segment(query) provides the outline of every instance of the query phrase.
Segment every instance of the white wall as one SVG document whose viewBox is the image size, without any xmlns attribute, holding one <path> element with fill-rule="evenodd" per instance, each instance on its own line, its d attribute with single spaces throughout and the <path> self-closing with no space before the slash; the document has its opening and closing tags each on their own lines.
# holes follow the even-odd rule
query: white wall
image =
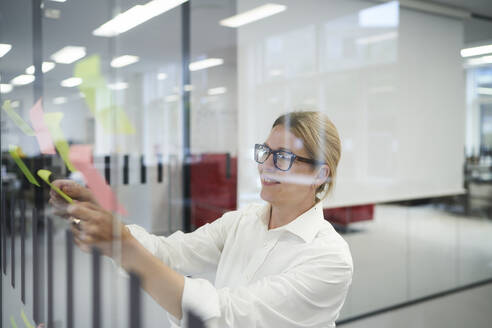
<svg viewBox="0 0 492 328">
<path fill-rule="evenodd" d="M 253 143 L 264 142 L 275 118 L 282 113 L 303 107 L 316 108 L 325 113 L 333 120 L 341 136 L 343 147 L 335 193 L 327 199 L 325 206 L 332 207 L 455 194 L 462 192 L 462 171 L 465 134 L 465 91 L 464 74 L 459 53 L 463 43 L 463 27 L 461 21 L 400 8 L 394 2 L 378 8 L 371 2 L 338 0 L 330 1 L 312 0 L 303 2 L 289 0 L 276 2 L 287 6 L 287 11 L 240 28 L 238 32 L 239 176 L 239 205 L 259 199 L 260 186 L 256 166 L 252 158 Z M 238 1 L 238 13 L 265 3 L 264 1 Z"/>
</svg>

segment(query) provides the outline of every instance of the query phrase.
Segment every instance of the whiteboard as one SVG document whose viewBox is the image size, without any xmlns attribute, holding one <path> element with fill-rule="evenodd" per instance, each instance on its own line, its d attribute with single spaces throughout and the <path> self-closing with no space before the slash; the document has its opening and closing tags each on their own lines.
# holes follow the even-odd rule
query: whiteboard
<svg viewBox="0 0 492 328">
<path fill-rule="evenodd" d="M 325 201 L 325 208 L 458 194 L 463 192 L 463 173 L 465 133 L 465 90 L 464 73 L 459 52 L 463 43 L 462 21 L 401 8 L 394 2 L 382 4 L 360 1 L 333 0 L 329 1 L 318 0 L 296 1 L 275 1 L 288 7 L 286 11 L 238 29 L 238 180 L 238 206 L 259 200 L 261 186 L 253 156 L 253 145 L 266 139 L 275 118 L 288 111 L 304 108 L 315 108 L 327 114 L 338 128 L 342 142 L 342 153 L 334 192 Z M 266 3 L 262 1 L 238 0 L 238 13 Z"/>
</svg>

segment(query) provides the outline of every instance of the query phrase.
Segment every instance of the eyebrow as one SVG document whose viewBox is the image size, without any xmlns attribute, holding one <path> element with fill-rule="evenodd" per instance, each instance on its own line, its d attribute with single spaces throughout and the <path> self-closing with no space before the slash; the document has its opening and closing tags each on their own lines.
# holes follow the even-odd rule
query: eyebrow
<svg viewBox="0 0 492 328">
<path fill-rule="evenodd" d="M 281 150 L 286 151 L 292 153 L 292 150 L 288 149 L 289 148 L 279 147 L 278 149 L 274 149 L 269 145 L 265 142 L 263 144 L 270 148 L 270 149 L 275 150 Z"/>
</svg>

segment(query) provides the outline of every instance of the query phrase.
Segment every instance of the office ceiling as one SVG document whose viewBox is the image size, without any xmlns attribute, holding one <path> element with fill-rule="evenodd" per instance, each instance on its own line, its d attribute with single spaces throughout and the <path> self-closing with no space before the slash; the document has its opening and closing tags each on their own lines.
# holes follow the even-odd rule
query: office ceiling
<svg viewBox="0 0 492 328">
<path fill-rule="evenodd" d="M 109 63 L 111 57 L 125 54 L 138 55 L 146 60 L 123 70 L 129 72 L 133 69 L 141 72 L 170 62 L 179 64 L 181 56 L 181 16 L 178 8 L 158 17 L 115 38 L 94 37 L 91 32 L 95 28 L 106 22 L 113 12 L 112 1 L 88 0 L 81 1 L 69 0 L 62 3 L 45 0 L 43 8 L 60 10 L 60 18 L 56 19 L 43 18 L 43 58 L 48 61 L 51 54 L 67 45 L 86 45 L 88 54 L 96 53 L 100 54 L 105 67 L 110 70 Z M 14 45 L 10 53 L 0 60 L 0 72 L 3 83 L 22 73 L 32 62 L 33 55 L 32 42 L 32 0 L 1 0 L 0 5 L 0 43 L 10 43 Z M 235 41 L 235 30 L 223 27 L 216 23 L 221 19 L 228 17 L 235 12 L 235 0 L 191 0 L 192 8 L 192 61 L 204 55 L 211 56 L 215 52 L 233 48 Z M 492 0 L 437 0 L 433 2 L 464 9 L 476 13 L 492 17 Z M 73 65 L 57 65 L 56 69 L 45 77 L 46 84 L 58 85 L 59 81 L 72 75 Z M 137 3 L 144 4 L 149 0 L 118 0 L 119 10 L 124 11 Z"/>
</svg>

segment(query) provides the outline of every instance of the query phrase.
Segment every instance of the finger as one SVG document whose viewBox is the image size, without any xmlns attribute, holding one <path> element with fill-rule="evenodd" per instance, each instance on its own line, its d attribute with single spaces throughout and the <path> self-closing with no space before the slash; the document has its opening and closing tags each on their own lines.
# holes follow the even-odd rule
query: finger
<svg viewBox="0 0 492 328">
<path fill-rule="evenodd" d="M 58 201 L 51 198 L 49 201 L 49 203 L 52 207 L 56 214 L 61 213 L 65 213 L 66 215 L 67 211 L 68 204 L 65 200 L 63 203 Z"/>
<path fill-rule="evenodd" d="M 97 203 L 93 195 L 90 190 L 86 188 L 71 180 L 65 180 L 67 179 L 61 180 L 62 179 L 53 181 L 53 185 L 59 188 L 69 196 L 74 199 L 81 201 L 85 201 Z M 57 196 L 62 198 L 59 195 Z"/>
<path fill-rule="evenodd" d="M 89 253 L 90 249 L 90 247 L 82 242 L 79 238 L 74 237 L 74 244 L 80 249 L 84 252 Z"/>
<path fill-rule="evenodd" d="M 83 221 L 97 220 L 100 216 L 100 211 L 95 209 L 89 203 L 83 202 L 78 202 L 73 204 L 72 204 L 67 207 L 67 213 L 74 217 L 79 219 Z"/>
</svg>

